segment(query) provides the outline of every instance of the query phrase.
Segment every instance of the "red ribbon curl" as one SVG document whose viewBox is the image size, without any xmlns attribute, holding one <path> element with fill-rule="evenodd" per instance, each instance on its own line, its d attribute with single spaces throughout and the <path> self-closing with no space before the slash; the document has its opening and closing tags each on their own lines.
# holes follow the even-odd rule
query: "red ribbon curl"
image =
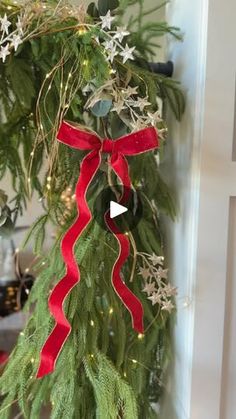
<svg viewBox="0 0 236 419">
<path fill-rule="evenodd" d="M 66 122 L 62 122 L 57 137 L 59 141 L 73 148 L 91 151 L 82 160 L 78 182 L 76 186 L 76 198 L 78 213 L 77 219 L 65 234 L 61 243 L 61 251 L 66 267 L 66 274 L 56 285 L 50 295 L 48 303 L 50 312 L 55 320 L 55 326 L 42 348 L 40 355 L 40 363 L 36 378 L 40 378 L 54 371 L 56 361 L 71 331 L 71 326 L 64 314 L 63 307 L 65 299 L 73 288 L 80 280 L 80 272 L 74 254 L 74 245 L 91 220 L 92 216 L 86 200 L 86 192 L 100 165 L 102 152 L 109 154 L 108 163 L 116 174 L 124 187 L 119 203 L 125 204 L 128 198 L 131 182 L 129 175 L 128 163 L 125 157 L 136 155 L 158 148 L 158 136 L 155 128 L 151 127 L 129 134 L 114 141 L 110 139 L 102 139 L 96 135 L 79 129 Z M 114 265 L 112 273 L 112 283 L 116 292 L 131 314 L 133 327 L 138 333 L 143 333 L 143 307 L 139 300 L 124 283 L 121 277 L 121 269 L 129 255 L 130 249 L 128 237 L 120 232 L 107 211 L 105 218 L 107 225 L 117 239 L 120 248 L 119 255 Z"/>
</svg>

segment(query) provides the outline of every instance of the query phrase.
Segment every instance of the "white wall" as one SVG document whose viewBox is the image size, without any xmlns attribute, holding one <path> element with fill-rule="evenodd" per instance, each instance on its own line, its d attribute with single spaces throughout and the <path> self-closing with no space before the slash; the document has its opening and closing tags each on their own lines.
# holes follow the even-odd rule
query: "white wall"
<svg viewBox="0 0 236 419">
<path fill-rule="evenodd" d="M 236 408 L 235 350 L 236 340 L 235 330 L 236 318 L 235 306 L 236 300 L 235 288 L 236 186 L 236 174 L 235 151 L 235 122 L 235 78 L 236 60 L 235 49 L 236 29 L 235 25 L 236 5 L 234 0 L 229 0 L 223 5 L 222 0 L 172 0 L 168 8 L 169 21 L 181 27 L 184 33 L 184 44 L 170 44 L 169 53 L 175 63 L 176 77 L 182 81 L 187 94 L 187 107 L 185 116 L 180 125 L 172 121 L 168 145 L 169 151 L 165 166 L 166 176 L 171 180 L 179 198 L 180 216 L 178 222 L 171 226 L 169 233 L 170 264 L 172 268 L 172 277 L 179 289 L 177 317 L 174 330 L 175 340 L 175 354 L 169 386 L 170 395 L 166 403 L 163 419 L 234 419 Z M 184 308 L 182 303 L 185 297 L 191 302 Z M 175 404 L 170 408 L 172 400 Z"/>
<path fill-rule="evenodd" d="M 175 68 L 174 77 L 181 82 L 186 94 L 186 112 L 180 124 L 170 118 L 170 126 L 166 157 L 163 167 L 163 172 L 175 191 L 178 200 L 179 212 L 177 221 L 173 224 L 168 221 L 167 226 L 169 238 L 167 245 L 169 253 L 170 274 L 173 282 L 178 286 L 177 309 L 176 321 L 174 327 L 174 357 L 171 369 L 169 383 L 169 394 L 163 413 L 163 419 L 183 419 L 190 418 L 191 380 L 195 294 L 197 235 L 200 171 L 200 153 L 202 122 L 204 110 L 204 95 L 206 48 L 207 11 L 207 1 L 172 0 L 167 8 L 167 22 L 181 28 L 184 38 L 184 42 L 169 42 L 168 57 L 173 60 Z"/>
<path fill-rule="evenodd" d="M 232 157 L 232 151 L 235 146 L 233 142 L 235 111 L 235 81 L 236 59 L 235 50 L 236 28 L 235 24 L 236 4 L 234 0 L 228 0 L 223 8 L 221 0 L 209 0 L 206 79 L 202 144 L 200 196 L 198 235 L 196 304 L 195 313 L 191 409 L 191 419 L 208 418 L 234 419 L 236 407 L 235 392 L 235 382 L 233 377 L 234 365 L 231 354 L 236 344 L 233 328 L 235 321 L 235 311 L 229 312 L 230 306 L 235 303 L 232 284 L 235 277 L 233 273 L 232 252 L 235 248 L 234 243 L 235 217 L 236 215 L 234 202 L 236 194 L 236 164 Z M 234 197 L 231 204 L 229 207 L 230 197 Z M 228 294 L 231 288 L 232 295 Z M 226 322 L 230 319 L 231 324 Z"/>
</svg>

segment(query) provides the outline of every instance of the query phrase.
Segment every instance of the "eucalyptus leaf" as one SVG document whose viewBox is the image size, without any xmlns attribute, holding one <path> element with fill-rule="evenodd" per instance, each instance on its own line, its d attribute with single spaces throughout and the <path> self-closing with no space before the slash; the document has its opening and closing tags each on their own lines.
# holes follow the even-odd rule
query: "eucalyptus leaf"
<svg viewBox="0 0 236 419">
<path fill-rule="evenodd" d="M 104 100 L 100 100 L 97 102 L 95 104 L 92 108 L 91 110 L 93 114 L 97 117 L 105 117 L 109 112 L 112 106 L 112 100 L 108 99 L 102 99 Z"/>
<path fill-rule="evenodd" d="M 109 10 L 115 10 L 119 5 L 119 1 L 117 0 L 98 0 L 98 10 L 100 15 L 106 15 Z"/>
</svg>

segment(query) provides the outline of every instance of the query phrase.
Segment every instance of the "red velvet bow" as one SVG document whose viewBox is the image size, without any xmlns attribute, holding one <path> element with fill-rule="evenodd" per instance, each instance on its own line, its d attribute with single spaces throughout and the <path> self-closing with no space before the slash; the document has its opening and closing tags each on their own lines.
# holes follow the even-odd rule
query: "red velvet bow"
<svg viewBox="0 0 236 419">
<path fill-rule="evenodd" d="M 154 149 L 158 147 L 158 136 L 154 127 L 150 127 L 134 133 L 124 136 L 117 140 L 106 139 L 102 140 L 96 135 L 79 129 L 66 122 L 62 122 L 57 137 L 59 141 L 73 148 L 81 150 L 92 150 L 82 160 L 79 179 L 76 188 L 76 199 L 78 212 L 78 216 L 75 222 L 69 229 L 64 236 L 61 243 L 61 252 L 66 265 L 66 274 L 57 284 L 54 288 L 49 298 L 49 309 L 56 322 L 55 326 L 45 343 L 41 351 L 40 358 L 40 363 L 37 376 L 39 378 L 50 373 L 54 370 L 56 361 L 65 342 L 69 335 L 71 330 L 71 326 L 65 316 L 63 309 L 63 304 L 65 299 L 72 289 L 80 280 L 80 272 L 73 252 L 75 243 L 92 218 L 91 213 L 86 200 L 86 192 L 100 165 L 101 161 L 101 154 L 105 153 L 109 154 L 108 162 L 118 177 L 125 188 L 122 196 L 119 202 L 124 204 L 127 200 L 129 191 L 131 187 L 131 181 L 129 175 L 128 163 L 125 156 L 131 156 L 143 153 Z M 119 255 L 114 265 L 112 273 L 112 283 L 115 290 L 118 295 L 131 314 L 133 327 L 139 333 L 143 333 L 143 308 L 141 303 L 125 284 L 121 278 L 121 269 L 128 257 L 130 250 L 129 241 L 126 235 L 119 232 L 114 222 L 110 217 L 109 211 L 105 215 L 106 223 L 117 239 L 120 249 Z"/>
</svg>

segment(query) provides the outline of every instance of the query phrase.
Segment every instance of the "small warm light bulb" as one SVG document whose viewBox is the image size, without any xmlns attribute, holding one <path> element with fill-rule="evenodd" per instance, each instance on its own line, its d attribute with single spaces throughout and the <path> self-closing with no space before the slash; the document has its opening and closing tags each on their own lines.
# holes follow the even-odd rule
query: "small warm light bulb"
<svg viewBox="0 0 236 419">
<path fill-rule="evenodd" d="M 127 373 L 125 371 L 123 375 L 125 376 L 123 377 L 127 377 Z"/>
<path fill-rule="evenodd" d="M 49 191 L 51 189 L 51 185 L 49 184 L 47 184 L 46 187 Z"/>
<path fill-rule="evenodd" d="M 85 66 L 89 64 L 88 63 L 89 61 L 85 59 L 83 62 L 84 67 Z"/>
<path fill-rule="evenodd" d="M 25 271 L 25 273 L 28 273 L 29 272 L 29 268 L 26 268 Z"/>
<path fill-rule="evenodd" d="M 135 364 L 137 364 L 137 360 L 136 359 L 132 359 L 132 362 Z"/>
<path fill-rule="evenodd" d="M 92 355 L 91 353 L 90 358 L 93 359 L 94 357 L 93 353 Z"/>
<path fill-rule="evenodd" d="M 33 359 L 32 357 L 30 361 L 32 362 L 30 363 L 32 363 L 36 362 L 35 361 L 34 357 Z"/>
<path fill-rule="evenodd" d="M 47 179 L 48 183 L 49 182 L 52 180 L 51 176 L 48 176 Z"/>
<path fill-rule="evenodd" d="M 141 340 L 144 338 L 144 334 L 140 333 L 138 335 L 138 339 Z"/>
<path fill-rule="evenodd" d="M 90 323 L 90 324 L 93 328 L 94 325 L 94 322 L 95 321 L 91 320 Z"/>
<path fill-rule="evenodd" d="M 46 79 L 48 79 L 50 77 L 50 73 L 47 73 L 46 75 Z"/>
<path fill-rule="evenodd" d="M 20 249 L 18 248 L 15 249 L 15 254 L 18 254 L 20 251 Z"/>
<path fill-rule="evenodd" d="M 113 314 L 114 310 L 112 307 L 109 309 L 109 314 Z"/>
</svg>

